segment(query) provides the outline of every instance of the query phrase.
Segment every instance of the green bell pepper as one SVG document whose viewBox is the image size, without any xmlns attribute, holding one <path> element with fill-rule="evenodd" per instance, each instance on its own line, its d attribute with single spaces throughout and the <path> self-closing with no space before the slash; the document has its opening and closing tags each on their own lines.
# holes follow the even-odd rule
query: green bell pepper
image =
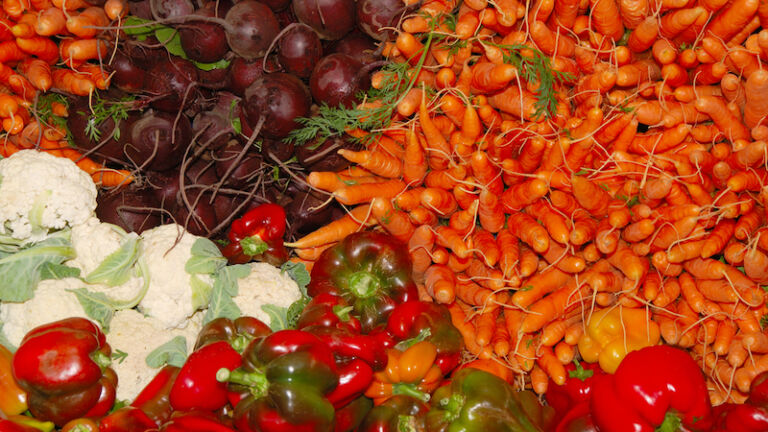
<svg viewBox="0 0 768 432">
<path fill-rule="evenodd" d="M 490 373 L 476 369 L 466 368 L 456 373 L 449 384 L 436 390 L 432 397 L 430 410 L 425 416 L 425 431 L 430 432 L 454 432 L 458 431 L 475 432 L 542 432 L 550 429 L 554 413 L 552 409 L 541 405 L 535 394 L 529 391 L 518 391 L 502 379 Z"/>
</svg>

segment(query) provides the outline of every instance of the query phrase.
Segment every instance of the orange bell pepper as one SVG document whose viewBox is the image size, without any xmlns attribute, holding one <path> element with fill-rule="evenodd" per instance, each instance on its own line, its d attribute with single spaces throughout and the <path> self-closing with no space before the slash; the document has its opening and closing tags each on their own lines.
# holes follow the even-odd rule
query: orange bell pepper
<svg viewBox="0 0 768 432">
<path fill-rule="evenodd" d="M 18 385 L 15 381 L 12 372 L 12 360 L 13 354 L 6 348 L 0 344 L 0 412 L 5 415 L 8 416 L 21 414 L 27 410 L 27 394 Z"/>
<path fill-rule="evenodd" d="M 402 394 L 414 397 L 425 402 L 429 400 L 430 395 L 439 385 L 442 380 L 442 373 L 440 367 L 435 362 L 437 355 L 437 348 L 430 341 L 421 341 L 402 351 L 394 348 L 387 351 L 388 358 L 387 365 L 385 369 L 374 374 L 374 379 L 364 395 L 373 399 L 375 405 L 379 405 L 395 395 Z"/>
</svg>

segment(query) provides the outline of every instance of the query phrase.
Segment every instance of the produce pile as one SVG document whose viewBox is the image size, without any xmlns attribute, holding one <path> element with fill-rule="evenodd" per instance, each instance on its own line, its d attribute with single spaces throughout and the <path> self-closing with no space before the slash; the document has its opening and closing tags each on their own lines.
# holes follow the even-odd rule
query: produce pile
<svg viewBox="0 0 768 432">
<path fill-rule="evenodd" d="M 483 367 L 520 390 L 530 389 L 559 411 L 549 397 L 589 363 L 616 380 L 630 380 L 623 362 L 659 346 L 676 347 L 668 353 L 704 372 L 703 387 L 689 389 L 695 404 L 675 407 L 686 429 L 748 430 L 730 415 L 765 417 L 756 390 L 768 368 L 768 315 L 764 285 L 768 286 L 768 187 L 768 104 L 761 93 L 768 90 L 768 9 L 759 0 L 531 0 L 437 0 L 395 2 L 382 0 L 204 1 L 160 0 L 54 3 L 3 1 L 0 52 L 3 128 L 0 155 L 7 157 L 32 148 L 74 161 L 100 187 L 94 223 L 90 204 L 46 217 L 45 208 L 60 206 L 67 198 L 46 196 L 44 181 L 30 182 L 37 195 L 10 212 L 1 206 L 0 265 L 14 266 L 15 256 L 47 256 L 13 282 L 23 289 L 0 289 L 0 317 L 8 334 L 15 303 L 31 309 L 39 294 L 68 292 L 73 306 L 108 330 L 111 316 L 138 309 L 191 343 L 198 329 L 217 318 L 264 313 L 273 330 L 305 328 L 301 318 L 312 311 L 335 321 L 325 326 L 365 339 L 366 354 L 399 342 L 385 363 L 356 352 L 334 351 L 337 369 L 366 362 L 374 379 L 363 391 L 380 407 L 389 391 L 420 399 L 445 401 L 441 380 L 459 365 Z M 152 313 L 151 269 L 143 269 L 142 247 L 169 225 L 188 234 L 183 260 L 197 258 L 178 285 L 177 314 Z M 301 263 L 313 274 L 305 294 L 298 283 L 290 301 L 249 308 L 232 300 L 253 259 L 296 270 Z M 426 321 L 451 321 L 444 333 L 397 334 L 390 325 L 396 310 L 409 304 L 425 305 Z M 595 385 L 602 397 L 580 412 L 616 413 L 613 421 L 595 414 L 600 430 L 619 430 L 638 416 L 601 404 L 630 398 L 620 386 Z M 80 258 L 89 247 L 75 244 L 83 227 L 109 223 L 114 248 L 90 264 Z M 264 386 L 248 373 L 266 366 L 264 352 L 249 360 L 246 349 L 243 384 L 240 373 L 220 377 L 232 385 Z M 413 357 L 431 358 L 405 387 L 398 369 Z M 665 420 L 666 407 L 639 415 L 651 430 Z M 358 271 L 353 264 L 371 265 L 379 259 L 389 260 L 378 275 Z M 0 188 L 24 189 L 4 175 Z M 38 323 L 13 328 L 16 340 Z M 315 337 L 339 340 L 330 330 L 315 331 Z M 49 286 L 50 280 L 73 280 L 67 288 Z M 328 399 L 340 411 L 350 400 Z M 329 383 L 313 403 L 335 391 Z M 56 23 L 56 30 L 43 29 L 44 18 Z M 83 189 L 82 177 L 64 188 Z M 97 264 L 119 261 L 116 271 Z M 349 329 L 347 314 L 358 321 Z"/>
</svg>

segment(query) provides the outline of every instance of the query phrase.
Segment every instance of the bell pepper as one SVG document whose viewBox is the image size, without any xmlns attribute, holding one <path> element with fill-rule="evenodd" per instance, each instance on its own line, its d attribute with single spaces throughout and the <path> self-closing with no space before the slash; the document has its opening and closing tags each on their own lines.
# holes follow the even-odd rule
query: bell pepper
<svg viewBox="0 0 768 432">
<path fill-rule="evenodd" d="M 368 414 L 362 424 L 358 432 L 399 432 L 405 430 L 420 430 L 424 415 L 429 410 L 429 406 L 425 402 L 407 395 L 397 395 L 388 399 L 381 404 L 373 408 Z"/>
<path fill-rule="evenodd" d="M 99 432 L 144 432 L 150 430 L 156 430 L 157 426 L 153 420 L 139 408 L 132 406 L 128 406 L 117 409 L 101 419 L 99 425 Z"/>
<path fill-rule="evenodd" d="M 681 424 L 689 431 L 707 431 L 713 424 L 712 411 L 704 376 L 700 368 L 686 351 L 666 345 L 658 345 L 629 352 L 613 375 L 603 375 L 595 378 L 590 403 L 594 422 L 600 431 L 609 432 L 637 431 L 677 430 L 673 428 Z"/>
<path fill-rule="evenodd" d="M 15 415 L 23 413 L 27 410 L 27 396 L 23 389 L 21 389 L 14 379 L 12 371 L 12 363 L 13 353 L 1 344 L 0 346 L 0 414 L 9 415 Z"/>
<path fill-rule="evenodd" d="M 416 285 L 411 276 L 412 268 L 411 260 L 406 246 L 395 238 L 389 235 L 368 231 L 362 231 L 350 235 L 335 245 L 322 252 L 312 269 L 310 282 L 307 288 L 311 298 L 322 293 L 329 293 L 343 297 L 346 303 L 353 307 L 353 311 L 360 321 L 363 333 L 367 333 L 379 325 L 386 323 L 388 316 L 397 304 L 418 298 Z"/>
<path fill-rule="evenodd" d="M 283 243 L 286 225 L 286 216 L 285 211 L 281 206 L 271 203 L 266 203 L 258 206 L 248 211 L 240 218 L 233 221 L 227 234 L 228 244 L 222 248 L 222 254 L 228 259 L 231 264 L 243 264 L 258 258 L 262 260 L 278 266 L 287 260 L 288 255 Z"/>
<path fill-rule="evenodd" d="M 516 390 L 509 384 L 495 375 L 480 370 L 468 368 L 460 370 L 453 375 L 450 383 L 437 389 L 431 399 L 430 410 L 425 416 L 425 432 L 472 431 L 495 432 L 536 432 L 550 430 L 553 413 L 552 409 L 541 405 L 533 392 Z"/>
<path fill-rule="evenodd" d="M 228 401 L 227 385 L 216 380 L 217 372 L 223 368 L 229 370 L 237 369 L 242 363 L 240 354 L 226 341 L 222 340 L 210 343 L 195 351 L 190 355 L 182 367 L 172 385 L 169 397 L 171 407 L 175 410 L 203 410 L 214 411 L 226 405 Z"/>
<path fill-rule="evenodd" d="M 211 343 L 221 341 L 227 341 L 238 353 L 242 353 L 251 341 L 256 338 L 268 335 L 272 332 L 268 325 L 253 317 L 243 316 L 234 320 L 224 317 L 215 319 L 205 324 L 199 332 L 194 349 L 196 350 Z"/>
<path fill-rule="evenodd" d="M 768 372 L 762 372 L 755 377 L 751 383 L 750 387 L 750 391 L 744 404 L 726 403 L 718 406 L 714 408 L 715 425 L 713 432 L 724 432 L 734 430 L 746 432 L 768 431 Z"/>
<path fill-rule="evenodd" d="M 99 424 L 98 420 L 89 418 L 81 418 L 72 420 L 67 423 L 61 428 L 61 432 L 99 432 Z"/>
<path fill-rule="evenodd" d="M 597 363 L 583 363 L 574 358 L 574 361 L 565 367 L 568 377 L 563 385 L 555 384 L 550 378 L 545 396 L 547 402 L 555 411 L 557 420 L 564 417 L 575 405 L 589 401 L 595 377 L 604 374 Z"/>
<path fill-rule="evenodd" d="M 0 432 L 50 432 L 55 429 L 55 425 L 49 421 L 41 421 L 34 418 L 22 415 L 11 415 L 6 419 L 0 420 Z"/>
<path fill-rule="evenodd" d="M 562 418 L 558 421 L 554 432 L 599 432 L 593 421 L 589 402 L 585 401 L 572 406 Z"/>
<path fill-rule="evenodd" d="M 161 432 L 235 432 L 235 430 L 225 425 L 214 417 L 211 413 L 205 412 L 199 412 L 174 412 L 170 420 L 163 425 L 160 429 Z"/>
<path fill-rule="evenodd" d="M 219 381 L 228 382 L 231 390 L 247 389 L 251 394 L 237 404 L 234 411 L 235 428 L 242 432 L 264 432 L 333 431 L 334 405 L 325 397 L 338 385 L 338 376 L 333 353 L 320 338 L 310 333 L 299 330 L 282 330 L 252 341 L 242 355 L 242 366 L 234 370 L 221 369 L 217 375 Z"/>
<path fill-rule="evenodd" d="M 750 385 L 750 389 L 747 401 L 746 403 L 763 408 L 768 410 L 768 372 L 762 372 L 753 379 Z"/>
<path fill-rule="evenodd" d="M 106 414 L 112 406 L 106 407 L 103 401 L 104 387 L 111 384 L 109 380 L 105 380 L 105 371 L 110 362 L 111 349 L 98 325 L 84 318 L 69 318 L 34 328 L 26 334 L 14 356 L 12 365 L 14 377 L 21 388 L 27 391 L 29 411 L 38 419 L 51 421 L 60 427 L 70 420 L 88 415 L 96 417 Z"/>
<path fill-rule="evenodd" d="M 361 333 L 361 328 L 360 321 L 349 313 L 354 309 L 345 303 L 343 298 L 329 293 L 320 293 L 312 298 L 307 304 L 298 318 L 296 328 L 301 329 L 312 326 L 333 327 L 337 327 L 347 329 L 357 333 Z"/>
<path fill-rule="evenodd" d="M 337 361 L 338 373 L 338 383 L 335 389 L 325 396 L 337 409 L 346 405 L 363 394 L 370 385 L 373 380 L 374 373 L 372 368 L 368 363 L 361 359 L 353 358 L 345 364 L 339 365 Z"/>
<path fill-rule="evenodd" d="M 608 308 L 597 311 L 592 314 L 587 324 L 585 333 L 581 336 L 578 342 L 579 352 L 584 361 L 591 363 L 598 362 L 603 370 L 609 373 L 614 372 L 628 352 L 658 344 L 660 339 L 660 331 L 657 323 L 650 320 L 645 309 L 620 307 L 616 308 Z"/>
<path fill-rule="evenodd" d="M 360 334 L 346 328 L 315 326 L 312 326 L 302 329 L 317 336 L 325 342 L 337 358 L 345 359 L 348 358 L 358 358 L 363 360 L 369 364 L 374 370 L 379 370 L 383 369 L 387 362 L 387 355 L 386 350 L 377 338 L 373 336 L 364 334 Z"/>
<path fill-rule="evenodd" d="M 427 341 L 421 341 L 411 346 L 403 352 L 397 349 L 391 349 L 387 351 L 388 359 L 385 370 L 376 373 L 370 386 L 366 391 L 365 395 L 373 399 L 375 405 L 379 405 L 393 396 L 401 394 L 409 395 L 425 402 L 429 400 L 430 395 L 439 385 L 442 380 L 442 372 L 439 366 L 434 363 L 437 353 L 436 346 Z"/>
<path fill-rule="evenodd" d="M 358 431 L 361 424 L 363 422 L 373 406 L 372 402 L 368 397 L 360 396 L 342 407 L 337 409 L 335 416 L 334 432 L 349 432 Z"/>
<path fill-rule="evenodd" d="M 172 365 L 167 365 L 158 371 L 154 378 L 149 382 L 135 398 L 131 405 L 140 409 L 159 426 L 168 420 L 173 410 L 170 404 L 170 392 L 174 382 L 179 373 L 180 368 Z"/>
<path fill-rule="evenodd" d="M 438 355 L 435 361 L 445 376 L 458 366 L 463 345 L 463 339 L 460 333 L 452 323 L 450 313 L 447 308 L 443 305 L 415 300 L 406 302 L 396 306 L 389 317 L 387 324 L 387 330 L 396 340 L 401 341 L 414 338 L 422 338 L 436 346 Z"/>
</svg>

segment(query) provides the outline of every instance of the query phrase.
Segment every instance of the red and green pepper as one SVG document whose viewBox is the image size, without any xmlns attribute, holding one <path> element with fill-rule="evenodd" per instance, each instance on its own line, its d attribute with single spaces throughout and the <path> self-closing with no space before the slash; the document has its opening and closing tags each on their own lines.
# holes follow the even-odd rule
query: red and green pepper
<svg viewBox="0 0 768 432">
<path fill-rule="evenodd" d="M 222 248 L 222 254 L 233 264 L 241 264 L 249 262 L 257 258 L 261 260 L 278 266 L 287 260 L 287 251 L 283 245 L 283 238 L 286 226 L 286 215 L 284 210 L 281 206 L 271 203 L 266 203 L 252 209 L 247 212 L 240 218 L 233 221 L 227 236 L 228 244 Z"/>
</svg>

